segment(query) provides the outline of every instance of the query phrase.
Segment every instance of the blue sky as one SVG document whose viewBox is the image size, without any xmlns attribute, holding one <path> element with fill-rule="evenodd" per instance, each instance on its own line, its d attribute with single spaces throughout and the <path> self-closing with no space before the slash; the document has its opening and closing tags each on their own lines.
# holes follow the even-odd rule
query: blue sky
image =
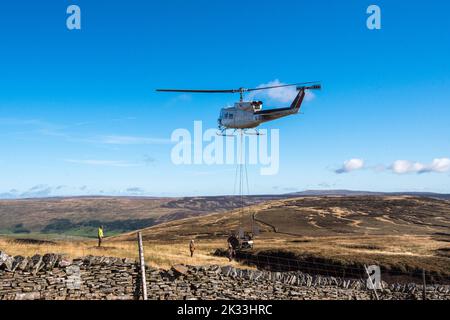
<svg viewBox="0 0 450 320">
<path fill-rule="evenodd" d="M 250 193 L 280 193 L 310 189 L 347 189 L 389 191 L 419 191 L 450 192 L 449 175 L 450 137 L 450 36 L 449 3 L 444 1 L 347 1 L 142 1 L 135 0 L 119 1 L 18 1 L 2 3 L 0 10 L 0 197 L 94 194 L 128 194 L 162 196 L 233 194 L 234 167 L 215 165 L 175 166 L 171 161 L 171 133 L 178 128 L 193 129 L 194 120 L 202 120 L 204 127 L 215 128 L 220 108 L 231 104 L 239 97 L 225 95 L 207 96 L 159 94 L 153 90 L 159 87 L 218 88 L 252 87 L 277 80 L 285 83 L 322 80 L 324 89 L 303 105 L 303 115 L 283 119 L 263 125 L 264 129 L 280 129 L 280 170 L 276 176 L 260 176 L 258 166 L 249 167 Z M 366 8 L 374 2 L 382 9 L 382 29 L 373 31 L 366 28 Z M 81 9 L 82 29 L 70 31 L 66 28 L 66 7 L 76 3 Z M 285 106 L 289 103 L 268 99 L 266 106 Z"/>
</svg>

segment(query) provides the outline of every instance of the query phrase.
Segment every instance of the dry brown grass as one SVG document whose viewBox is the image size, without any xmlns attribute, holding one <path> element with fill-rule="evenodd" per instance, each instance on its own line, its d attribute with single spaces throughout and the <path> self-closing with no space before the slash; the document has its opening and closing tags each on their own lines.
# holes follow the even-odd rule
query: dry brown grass
<svg viewBox="0 0 450 320">
<path fill-rule="evenodd" d="M 257 242 L 256 252 L 267 252 L 279 250 L 290 252 L 297 256 L 309 256 L 324 259 L 345 265 L 362 264 L 376 264 L 390 269 L 409 270 L 426 270 L 439 273 L 450 277 L 450 260 L 441 252 L 450 247 L 446 241 L 427 236 L 412 236 L 408 235 L 396 236 L 369 235 L 365 236 L 350 235 L 348 236 L 311 237 L 276 236 L 258 241 Z"/>
<path fill-rule="evenodd" d="M 101 248 L 98 249 L 96 241 L 91 240 L 83 241 L 55 241 L 52 243 L 46 243 L 32 244 L 19 242 L 13 239 L 4 238 L 0 238 L 0 251 L 3 251 L 10 255 L 32 256 L 36 254 L 57 253 L 64 254 L 71 258 L 77 258 L 89 255 L 98 256 L 107 256 L 125 258 L 138 259 L 138 253 L 137 242 L 127 241 L 110 241 L 106 240 Z M 223 242 L 214 241 L 210 242 L 198 242 L 196 245 L 196 251 L 193 258 L 191 259 L 188 247 L 190 242 L 164 243 L 144 242 L 144 247 L 146 264 L 155 267 L 167 269 L 176 264 L 201 265 L 233 265 L 238 266 L 236 262 L 229 263 L 227 259 L 215 256 L 211 253 L 216 249 L 224 246 Z"/>
<path fill-rule="evenodd" d="M 211 256 L 215 249 L 226 247 L 226 239 L 229 232 L 243 226 L 246 231 L 251 229 L 251 219 L 253 212 L 262 223 L 258 223 L 262 233 L 256 240 L 255 251 L 274 250 L 287 250 L 299 256 L 306 255 L 328 259 L 347 264 L 373 263 L 404 269 L 424 269 L 450 275 L 450 265 L 448 255 L 450 240 L 450 202 L 433 199 L 410 197 L 312 197 L 272 201 L 251 206 L 242 211 L 235 210 L 224 213 L 174 221 L 142 230 L 145 243 L 146 261 L 152 265 L 166 268 L 178 263 L 197 265 L 210 264 L 228 264 L 227 259 Z M 0 240 L 0 248 L 11 254 L 32 255 L 36 253 L 59 252 L 75 257 L 87 255 L 103 255 L 133 258 L 137 257 L 136 232 L 130 232 L 107 240 L 103 249 L 95 248 L 95 241 L 57 241 L 55 245 L 22 245 L 15 242 Z M 196 239 L 198 249 L 193 260 L 189 256 L 188 244 L 190 239 Z M 276 226 L 277 234 L 267 223 Z"/>
<path fill-rule="evenodd" d="M 327 259 L 345 264 L 366 263 L 373 263 L 403 269 L 424 269 L 450 275 L 450 268 L 449 259 L 437 256 L 438 250 L 449 247 L 447 242 L 424 236 L 365 236 L 299 237 L 271 234 L 267 234 L 255 239 L 255 252 L 281 250 L 291 252 L 299 256 L 305 255 Z M 0 249 L 11 255 L 33 256 L 34 254 L 57 253 L 65 254 L 72 258 L 76 258 L 88 255 L 101 256 L 108 256 L 137 259 L 138 255 L 137 242 L 107 239 L 102 248 L 98 248 L 95 240 L 76 240 L 72 241 L 64 240 L 38 244 L 22 243 L 10 238 L 0 238 Z M 144 241 L 146 263 L 152 266 L 167 269 L 176 264 L 203 265 L 229 265 L 228 259 L 214 256 L 213 252 L 219 248 L 226 248 L 226 238 L 205 240 L 198 239 L 196 245 L 197 249 L 193 258 L 189 257 L 189 238 L 182 241 Z M 232 265 L 239 266 L 234 261 Z"/>
</svg>

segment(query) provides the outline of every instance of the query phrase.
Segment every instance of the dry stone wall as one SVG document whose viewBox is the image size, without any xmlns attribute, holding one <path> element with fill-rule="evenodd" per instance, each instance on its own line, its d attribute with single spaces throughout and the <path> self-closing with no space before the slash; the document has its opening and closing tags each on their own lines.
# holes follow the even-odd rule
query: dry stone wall
<svg viewBox="0 0 450 320">
<path fill-rule="evenodd" d="M 178 265 L 169 270 L 163 270 L 147 267 L 146 274 L 149 299 L 175 299 L 179 300 L 200 299 L 337 299 L 374 299 L 373 291 L 366 290 L 364 281 L 311 275 L 300 272 L 274 272 L 238 269 L 232 267 L 208 266 L 195 267 Z M 92 256 L 71 260 L 56 254 L 36 255 L 30 258 L 18 256 L 12 257 L 0 251 L 0 300 L 59 299 L 125 300 L 140 299 L 140 280 L 138 264 L 133 260 L 107 257 L 96 257 Z M 422 287 L 414 284 L 405 285 L 393 284 L 384 284 L 384 289 L 378 293 L 381 299 L 422 299 Z M 450 286 L 428 286 L 427 291 L 427 299 L 450 299 Z"/>
</svg>

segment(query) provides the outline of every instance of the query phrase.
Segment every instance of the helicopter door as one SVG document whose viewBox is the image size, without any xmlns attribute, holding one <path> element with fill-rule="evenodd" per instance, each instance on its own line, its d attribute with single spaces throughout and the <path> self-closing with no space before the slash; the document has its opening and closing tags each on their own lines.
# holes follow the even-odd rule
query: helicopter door
<svg viewBox="0 0 450 320">
<path fill-rule="evenodd" d="M 234 125 L 236 122 L 236 116 L 235 111 L 230 111 L 228 114 L 228 118 L 230 123 Z"/>
</svg>

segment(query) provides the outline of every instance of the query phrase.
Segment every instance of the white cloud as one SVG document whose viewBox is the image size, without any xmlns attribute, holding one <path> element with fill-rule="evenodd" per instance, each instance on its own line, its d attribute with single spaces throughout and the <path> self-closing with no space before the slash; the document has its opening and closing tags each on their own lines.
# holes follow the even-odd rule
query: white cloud
<svg viewBox="0 0 450 320">
<path fill-rule="evenodd" d="M 338 174 L 348 173 L 354 171 L 363 169 L 365 164 L 364 160 L 355 158 L 356 159 L 351 159 L 344 162 L 343 166 L 335 171 Z"/>
<path fill-rule="evenodd" d="M 143 157 L 143 161 L 146 165 L 150 165 L 156 162 L 156 159 L 147 154 L 146 153 Z"/>
<path fill-rule="evenodd" d="M 4 193 L 0 193 L 0 200 L 9 199 L 43 198 L 54 197 L 90 196 L 102 195 L 113 196 L 145 196 L 149 193 L 143 188 L 139 187 L 129 187 L 122 190 L 98 190 L 91 189 L 86 186 L 78 187 L 64 186 L 64 188 L 59 188 L 62 186 L 56 186 L 56 187 L 43 184 L 40 184 L 23 191 L 15 190 L 15 189 Z"/>
<path fill-rule="evenodd" d="M 258 99 L 262 100 L 267 99 L 272 102 L 276 102 L 285 104 L 290 103 L 294 100 L 298 93 L 295 86 L 286 87 L 264 90 L 251 92 L 248 96 L 248 100 L 254 100 Z M 286 85 L 286 83 L 281 82 L 277 79 L 260 85 L 256 88 L 268 87 L 271 86 L 275 86 Z M 309 89 L 306 93 L 305 100 L 308 101 L 314 100 L 315 96 Z"/>
<path fill-rule="evenodd" d="M 41 198 L 51 196 L 52 193 L 54 188 L 51 187 L 46 185 L 40 184 L 42 185 L 37 185 L 22 193 L 17 197 L 22 198 Z"/>
<path fill-rule="evenodd" d="M 37 198 L 43 198 L 55 196 L 55 192 L 61 191 L 65 186 L 60 186 L 54 187 L 43 184 L 39 184 L 32 187 L 26 190 L 22 191 L 16 190 L 18 189 L 13 189 L 8 192 L 4 193 L 0 193 L 0 199 L 16 199 Z"/>
<path fill-rule="evenodd" d="M 130 187 L 129 189 L 128 187 L 124 193 L 126 195 L 133 195 L 137 196 L 138 195 L 142 195 L 146 194 L 146 193 L 145 189 L 138 187 Z"/>
<path fill-rule="evenodd" d="M 364 160 L 360 159 L 353 159 L 345 161 L 342 167 L 334 171 L 339 174 L 347 173 L 358 170 L 365 169 L 369 169 L 374 171 L 378 173 L 388 171 L 400 175 L 409 174 L 440 173 L 445 173 L 450 171 L 450 158 L 435 158 L 430 164 L 426 164 L 419 162 L 410 161 L 406 160 L 397 160 L 393 162 L 390 166 L 379 165 L 371 167 L 366 167 Z"/>
<path fill-rule="evenodd" d="M 146 137 L 132 136 L 112 135 L 107 136 L 103 136 L 93 141 L 96 142 L 105 144 L 126 145 L 138 145 L 159 144 L 169 144 L 171 143 L 170 139 L 152 138 Z"/>
<path fill-rule="evenodd" d="M 425 168 L 424 164 L 419 163 L 415 163 L 410 161 L 404 160 L 397 160 L 392 164 L 391 168 L 393 172 L 399 174 L 403 174 L 415 172 L 419 172 Z"/>
<path fill-rule="evenodd" d="M 449 171 L 450 169 L 450 159 L 448 158 L 437 158 L 439 159 L 434 159 L 430 167 L 432 168 L 432 171 L 436 172 L 440 172 L 440 173 Z"/>
<path fill-rule="evenodd" d="M 394 173 L 399 174 L 418 173 L 418 174 L 435 172 L 436 173 L 442 173 L 450 171 L 450 158 L 438 158 L 433 160 L 431 164 L 425 164 L 418 162 L 414 162 L 406 160 L 398 160 L 394 162 L 390 168 Z"/>
<path fill-rule="evenodd" d="M 98 166 L 122 167 L 136 167 L 141 166 L 141 165 L 137 163 L 133 163 L 125 161 L 109 160 L 92 160 L 94 159 L 83 160 L 67 159 L 64 161 L 71 163 L 87 165 Z"/>
</svg>

